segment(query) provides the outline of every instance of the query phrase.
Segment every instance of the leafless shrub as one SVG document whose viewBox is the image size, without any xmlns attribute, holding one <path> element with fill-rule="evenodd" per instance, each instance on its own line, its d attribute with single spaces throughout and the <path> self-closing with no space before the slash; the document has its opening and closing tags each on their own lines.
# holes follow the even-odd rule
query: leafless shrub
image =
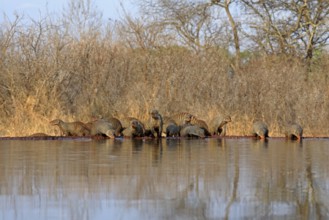
<svg viewBox="0 0 329 220">
<path fill-rule="evenodd" d="M 78 36 L 70 32 L 70 27 L 66 25 L 65 18 L 54 21 L 47 16 L 39 21 L 33 21 L 21 26 L 22 21 L 19 16 L 14 22 L 2 25 L 0 40 L 1 51 L 0 62 L 0 130 L 6 130 L 7 135 L 26 135 L 37 132 L 54 134 L 55 130 L 48 122 L 56 117 L 67 121 L 74 120 L 89 121 L 91 116 L 100 115 L 107 117 L 113 116 L 121 118 L 125 116 L 134 116 L 144 121 L 150 118 L 149 113 L 150 109 L 158 109 L 162 115 L 170 115 L 184 110 L 208 122 L 218 115 L 231 115 L 232 120 L 227 129 L 227 135 L 249 135 L 253 119 L 261 117 L 269 126 L 271 136 L 281 136 L 283 124 L 288 121 L 295 121 L 303 125 L 306 136 L 329 135 L 328 124 L 329 91 L 328 82 L 328 55 L 324 52 L 318 54 L 311 72 L 301 59 L 286 55 L 258 56 L 256 53 L 248 57 L 237 71 L 231 68 L 232 57 L 225 46 L 210 45 L 197 51 L 174 41 L 164 42 L 169 35 L 164 35 L 162 30 L 138 20 L 130 20 L 120 23 L 122 30 L 100 26 L 97 16 L 85 17 L 87 21 Z M 114 32 L 119 36 L 128 41 L 117 41 L 112 38 Z"/>
</svg>

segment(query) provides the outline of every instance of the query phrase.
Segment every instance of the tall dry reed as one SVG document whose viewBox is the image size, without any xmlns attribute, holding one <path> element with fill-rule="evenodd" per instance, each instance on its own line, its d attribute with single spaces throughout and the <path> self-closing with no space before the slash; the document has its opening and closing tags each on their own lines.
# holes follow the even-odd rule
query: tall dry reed
<svg viewBox="0 0 329 220">
<path fill-rule="evenodd" d="M 264 56 L 250 56 L 236 72 L 231 69 L 231 58 L 225 50 L 216 48 L 208 48 L 197 53 L 182 46 L 173 45 L 150 48 L 132 48 L 119 41 L 113 40 L 108 34 L 97 31 L 86 32 L 81 38 L 74 38 L 55 25 L 40 22 L 27 26 L 20 26 L 18 22 L 3 28 L 0 37 L 1 48 L 0 65 L 0 135 L 15 136 L 27 135 L 37 132 L 44 132 L 50 134 L 58 134 L 56 129 L 48 124 L 53 118 L 60 118 L 65 121 L 79 120 L 86 122 L 92 115 L 113 116 L 120 118 L 127 116 L 134 116 L 148 121 L 150 109 L 157 108 L 164 116 L 178 112 L 187 111 L 209 122 L 218 114 L 231 115 L 232 121 L 228 126 L 228 135 L 250 135 L 252 120 L 258 118 L 264 120 L 270 127 L 270 136 L 281 136 L 284 124 L 289 121 L 296 121 L 303 125 L 306 136 L 329 136 L 329 113 L 328 54 L 323 53 L 311 70 L 304 63 L 301 59 L 282 55 Z"/>
</svg>

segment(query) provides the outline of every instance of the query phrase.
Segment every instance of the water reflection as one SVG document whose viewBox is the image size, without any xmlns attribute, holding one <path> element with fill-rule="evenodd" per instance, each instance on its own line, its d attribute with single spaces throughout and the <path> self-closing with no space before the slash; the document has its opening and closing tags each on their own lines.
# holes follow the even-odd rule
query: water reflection
<svg viewBox="0 0 329 220">
<path fill-rule="evenodd" d="M 106 140 L 18 141 L 0 141 L 0 218 L 5 219 L 173 219 L 200 219 L 275 218 L 298 219 L 302 218 L 315 219 L 328 218 L 329 179 L 328 160 L 329 152 L 327 139 L 307 139 L 301 142 L 272 139 L 261 141 L 250 139 L 172 139 L 159 140 L 127 139 Z"/>
<path fill-rule="evenodd" d="M 130 142 L 132 142 L 132 151 L 133 153 L 137 153 L 141 151 L 142 151 L 143 146 L 144 144 L 144 140 L 142 139 L 134 139 Z"/>
</svg>

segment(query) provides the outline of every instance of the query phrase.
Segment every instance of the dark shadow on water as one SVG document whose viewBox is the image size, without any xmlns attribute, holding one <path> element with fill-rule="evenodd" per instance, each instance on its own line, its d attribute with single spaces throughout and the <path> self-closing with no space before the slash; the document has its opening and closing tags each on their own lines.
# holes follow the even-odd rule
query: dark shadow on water
<svg viewBox="0 0 329 220">
<path fill-rule="evenodd" d="M 293 146 L 303 147 L 303 139 L 299 140 L 289 139 L 285 139 L 286 143 Z"/>
<path fill-rule="evenodd" d="M 269 138 L 263 139 L 253 138 L 252 141 L 253 139 L 253 144 L 256 146 L 266 148 L 268 148 L 269 140 Z"/>
<path fill-rule="evenodd" d="M 131 139 L 131 142 L 133 153 L 137 153 L 141 151 L 142 151 L 144 143 L 144 140 L 142 139 Z"/>
<path fill-rule="evenodd" d="M 158 165 L 159 162 L 160 164 L 163 154 L 163 143 L 162 145 L 163 139 L 153 139 L 145 143 L 149 146 L 149 147 L 151 151 L 152 159 L 152 164 L 154 165 Z"/>
<path fill-rule="evenodd" d="M 168 138 L 164 141 L 166 141 L 166 145 L 168 150 L 177 150 L 177 149 L 180 145 L 181 144 L 181 140 L 178 138 Z"/>
<path fill-rule="evenodd" d="M 226 141 L 226 138 L 217 138 L 216 140 L 218 144 L 218 148 L 219 147 L 225 148 L 227 144 L 226 143 L 227 139 Z"/>
</svg>

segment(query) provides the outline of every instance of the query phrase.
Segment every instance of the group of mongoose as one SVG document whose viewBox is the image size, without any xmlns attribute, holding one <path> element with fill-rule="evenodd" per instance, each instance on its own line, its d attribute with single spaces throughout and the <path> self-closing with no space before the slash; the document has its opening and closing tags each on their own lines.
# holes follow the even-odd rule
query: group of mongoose
<svg viewBox="0 0 329 220">
<path fill-rule="evenodd" d="M 231 122 L 231 117 L 227 116 L 223 117 L 219 116 L 213 119 L 208 126 L 206 122 L 189 113 L 185 112 L 178 113 L 167 117 L 162 117 L 158 110 L 152 110 L 150 113 L 150 120 L 148 123 L 144 123 L 140 120 L 134 117 L 127 117 L 121 120 L 114 117 L 105 119 L 100 117 L 91 121 L 92 122 L 84 123 L 79 121 L 71 122 L 65 122 L 59 119 L 55 119 L 49 124 L 58 126 L 63 136 L 81 136 L 104 137 L 112 138 L 119 137 L 128 137 L 132 138 L 141 137 L 151 137 L 155 138 L 168 137 L 196 137 L 201 138 L 210 137 L 214 135 L 221 136 L 226 136 L 226 124 Z M 302 138 L 303 130 L 301 126 L 297 123 L 293 123 L 288 125 L 285 131 L 285 135 L 287 138 L 300 140 Z M 253 124 L 253 136 L 262 139 L 267 139 L 269 131 L 267 125 L 261 121 L 255 121 Z M 44 135 L 39 133 L 32 136 Z"/>
</svg>

